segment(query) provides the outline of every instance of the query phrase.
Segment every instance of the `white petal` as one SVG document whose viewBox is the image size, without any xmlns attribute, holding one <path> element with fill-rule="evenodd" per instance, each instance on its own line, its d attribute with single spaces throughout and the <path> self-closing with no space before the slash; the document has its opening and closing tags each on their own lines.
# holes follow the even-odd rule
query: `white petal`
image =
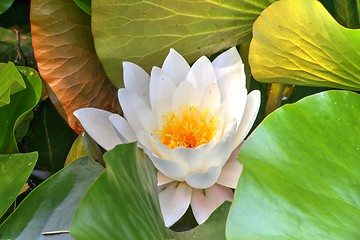
<svg viewBox="0 0 360 240">
<path fill-rule="evenodd" d="M 176 86 L 178 86 L 180 82 L 185 80 L 188 73 L 190 69 L 190 67 L 186 60 L 176 51 L 174 49 L 170 49 L 170 51 L 163 64 L 162 69 L 167 75 L 171 77 L 171 78 L 174 82 Z"/>
<path fill-rule="evenodd" d="M 113 125 L 119 134 L 120 135 L 120 139 L 125 143 L 133 142 L 136 141 L 136 136 L 134 132 L 128 123 L 124 118 L 117 114 L 113 114 L 109 116 L 109 120 Z"/>
<path fill-rule="evenodd" d="M 190 148 L 179 147 L 172 149 L 171 154 L 172 152 L 172 160 L 176 162 L 180 162 L 184 164 L 192 171 L 196 171 L 200 170 L 203 164 L 204 160 L 207 160 L 203 157 L 206 155 L 206 148 Z"/>
<path fill-rule="evenodd" d="M 237 131 L 236 136 L 234 143 L 234 147 L 238 146 L 243 140 L 246 136 L 250 130 L 257 116 L 260 105 L 261 98 L 260 93 L 260 91 L 257 90 L 251 91 L 247 97 L 246 106 L 244 112 L 244 114 L 239 127 Z"/>
<path fill-rule="evenodd" d="M 144 127 L 139 119 L 138 112 L 144 110 L 144 111 L 149 110 L 149 107 L 146 102 L 142 98 L 131 91 L 123 88 L 118 90 L 118 95 L 120 102 L 124 115 L 124 116 L 134 131 L 135 132 L 140 131 L 138 130 L 144 129 Z"/>
<path fill-rule="evenodd" d="M 174 181 L 175 180 L 168 177 L 159 171 L 157 173 L 157 186 L 164 186 L 164 185 Z"/>
<path fill-rule="evenodd" d="M 216 113 L 221 105 L 220 91 L 218 86 L 214 83 L 209 85 L 208 85 L 203 92 L 201 98 L 200 107 L 199 105 L 200 110 L 203 110 L 208 109 L 212 112 L 209 113 L 212 114 L 212 115 Z"/>
<path fill-rule="evenodd" d="M 159 193 L 159 199 L 161 211 L 165 222 L 166 227 L 170 227 L 180 219 L 184 215 L 190 204 L 192 190 L 186 183 L 174 182 L 168 186 Z"/>
<path fill-rule="evenodd" d="M 204 223 L 214 211 L 226 201 L 232 201 L 233 197 L 233 193 L 231 189 L 216 184 L 208 189 L 201 190 L 197 189 L 193 189 L 191 201 L 191 207 L 196 220 L 200 224 Z"/>
<path fill-rule="evenodd" d="M 204 162 L 203 169 L 205 170 L 209 168 L 214 166 L 218 166 L 223 167 L 223 166 L 228 160 L 232 153 L 234 149 L 233 147 L 235 136 L 235 122 L 232 122 L 232 127 L 227 134 L 223 136 L 219 142 L 217 142 L 215 146 L 207 152 L 207 155 L 205 156 L 206 160 Z"/>
<path fill-rule="evenodd" d="M 146 103 L 150 106 L 149 95 L 149 87 L 150 77 L 142 68 L 135 64 L 130 62 L 123 62 L 123 68 L 124 84 L 126 89 L 130 90 L 136 94 L 144 99 Z"/>
<path fill-rule="evenodd" d="M 247 90 L 246 88 L 242 88 L 238 93 L 239 94 L 234 94 L 229 96 L 222 102 L 222 106 L 224 110 L 225 124 L 226 125 L 230 123 L 233 119 L 236 119 L 237 123 L 237 127 L 238 127 L 240 123 L 243 116 L 247 98 Z"/>
<path fill-rule="evenodd" d="M 219 79 L 218 80 L 218 86 L 220 90 L 221 100 L 222 101 L 231 95 L 236 94 L 240 92 L 242 88 L 245 88 L 246 76 L 243 69 L 241 67 L 241 69 L 228 73 L 223 76 Z"/>
<path fill-rule="evenodd" d="M 214 166 L 209 168 L 207 172 L 196 172 L 185 177 L 185 180 L 191 187 L 199 189 L 205 189 L 210 187 L 214 185 L 218 179 L 220 175 L 221 171 L 221 166 Z"/>
<path fill-rule="evenodd" d="M 219 184 L 226 187 L 235 189 L 237 187 L 238 181 L 242 172 L 243 166 L 237 161 L 228 161 L 223 167 L 219 178 L 217 182 Z"/>
<path fill-rule="evenodd" d="M 202 93 L 207 86 L 212 83 L 216 83 L 216 78 L 215 73 L 213 67 L 211 63 L 207 58 L 203 56 L 203 57 L 199 58 L 192 66 L 190 70 L 186 79 L 187 81 L 191 82 L 194 87 L 196 88 L 199 93 Z"/>
<path fill-rule="evenodd" d="M 176 90 L 175 94 L 173 98 L 172 107 L 172 111 L 175 112 L 180 112 L 182 108 L 183 104 L 186 107 L 193 105 L 198 106 L 199 104 L 200 99 L 200 95 L 195 88 L 191 83 L 187 81 L 182 81 Z"/>
<path fill-rule="evenodd" d="M 233 47 L 218 56 L 212 63 L 216 76 L 219 80 L 222 76 L 230 72 L 236 72 L 242 69 L 243 71 L 243 63 L 239 54 L 236 48 L 237 47 Z M 242 71 L 240 71 L 240 73 L 245 73 Z M 243 82 L 243 83 L 245 87 L 245 82 Z M 241 80 L 243 79 L 238 79 Z"/>
<path fill-rule="evenodd" d="M 106 150 L 109 150 L 113 148 L 117 145 L 123 143 L 119 137 L 111 122 L 109 121 L 108 117 L 114 113 L 103 110 L 94 108 L 81 108 L 83 109 L 76 110 L 73 114 L 77 117 L 84 128 L 89 135 L 102 147 Z"/>
<path fill-rule="evenodd" d="M 145 148 L 144 150 L 145 152 L 149 157 L 157 169 L 167 176 L 168 177 L 173 179 L 177 181 L 184 181 L 185 176 L 188 174 L 188 169 L 183 164 L 169 160 L 164 159 L 157 156 L 157 155 Z"/>
<path fill-rule="evenodd" d="M 168 77 L 164 71 L 157 67 L 153 67 L 152 72 L 151 70 L 150 91 L 150 98 L 151 106 L 152 110 L 156 112 L 160 116 L 170 111 L 171 107 L 171 103 L 174 95 L 175 94 L 176 86 L 174 82 Z M 167 105 L 159 105 L 159 102 L 165 103 Z M 162 106 L 161 110 L 159 107 Z"/>
</svg>

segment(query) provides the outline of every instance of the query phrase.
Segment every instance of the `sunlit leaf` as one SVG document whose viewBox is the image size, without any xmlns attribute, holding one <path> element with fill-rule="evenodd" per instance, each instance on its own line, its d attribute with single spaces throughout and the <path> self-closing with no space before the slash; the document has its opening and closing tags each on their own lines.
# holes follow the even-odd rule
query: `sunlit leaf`
<svg viewBox="0 0 360 240">
<path fill-rule="evenodd" d="M 97 52 L 111 81 L 117 86 L 122 86 L 122 64 L 124 60 L 137 63 L 147 71 L 154 65 L 160 66 L 170 48 L 174 48 L 184 56 L 189 62 L 194 62 L 200 55 L 209 55 L 238 44 L 250 38 L 253 23 L 263 9 L 276 0 L 255 0 L 251 1 L 243 0 L 211 0 L 192 1 L 182 0 L 151 1 L 137 0 L 130 1 L 116 0 L 111 1 L 103 0 L 92 0 L 92 28 Z"/>
<path fill-rule="evenodd" d="M 89 106 L 106 109 L 115 112 L 119 112 L 119 106 L 117 98 L 117 91 L 108 80 L 98 59 L 95 52 L 90 26 L 90 16 L 85 13 L 75 4 L 73 0 L 33 0 L 31 4 L 31 26 L 35 56 L 37 61 L 40 74 L 47 83 L 49 95 L 58 111 L 73 129 L 80 133 L 81 128 L 79 123 L 72 113 L 76 109 Z"/>
<path fill-rule="evenodd" d="M 117 146 L 112 150 L 104 154 L 104 158 L 107 167 L 105 171 L 96 181 L 91 187 L 81 202 L 71 224 L 71 235 L 77 239 L 167 239 L 209 239 L 210 235 L 214 239 L 224 239 L 225 231 L 225 223 L 230 203 L 225 203 L 216 211 L 215 211 L 205 223 L 190 231 L 180 233 L 174 232 L 166 228 L 161 215 L 158 199 L 155 169 L 151 162 L 141 151 L 136 148 L 136 143 Z"/>
<path fill-rule="evenodd" d="M 0 63 L 0 83 L 1 81 L 0 90 L 0 107 L 10 103 L 10 95 L 20 91 L 27 87 L 21 75 L 12 62 L 7 62 L 9 63 Z"/>
<path fill-rule="evenodd" d="M 35 152 L 31 153 L 12 154 L 6 155 L 0 155 L 0 167 L 1 171 L 0 178 L 0 215 L 1 216 L 5 213 L 7 209 L 15 200 L 17 196 L 28 179 L 36 163 L 37 158 L 38 154 Z"/>
<path fill-rule="evenodd" d="M 282 0 L 273 4 L 262 12 L 260 16 L 254 24 L 253 33 L 253 39 L 250 46 L 250 52 L 249 59 L 253 75 L 256 80 L 263 82 L 277 82 L 291 84 L 332 87 L 350 89 L 360 89 L 360 56 L 359 52 L 360 42 L 360 30 L 347 29 L 338 24 L 322 5 L 317 0 Z"/>
<path fill-rule="evenodd" d="M 0 108 L 0 153 L 14 153 L 18 152 L 18 148 L 15 140 L 14 132 L 17 127 L 21 122 L 26 115 L 30 111 L 35 107 L 39 100 L 41 95 L 42 85 L 41 80 L 38 74 L 34 69 L 23 67 L 18 67 L 18 71 L 19 70 L 26 84 L 26 88 L 23 90 L 12 95 L 11 96 L 10 103 Z"/>
<path fill-rule="evenodd" d="M 359 221 L 360 215 L 360 142 L 360 120 L 358 113 L 360 106 L 360 94 L 344 91 L 328 91 L 308 97 L 294 104 L 284 106 L 268 116 L 246 141 L 242 148 L 238 157 L 245 167 L 240 179 L 229 215 L 227 226 L 227 239 L 360 239 Z"/>
<path fill-rule="evenodd" d="M 23 201 L 15 211 L 0 227 L 0 239 L 39 239 L 46 238 L 40 233 L 61 230 L 69 230 L 69 225 L 74 212 L 81 198 L 97 176 L 102 172 L 103 168 L 91 159 L 86 156 L 75 161 L 59 172 L 52 176 L 32 191 Z M 69 234 L 61 234 L 61 239 L 71 239 Z"/>
</svg>

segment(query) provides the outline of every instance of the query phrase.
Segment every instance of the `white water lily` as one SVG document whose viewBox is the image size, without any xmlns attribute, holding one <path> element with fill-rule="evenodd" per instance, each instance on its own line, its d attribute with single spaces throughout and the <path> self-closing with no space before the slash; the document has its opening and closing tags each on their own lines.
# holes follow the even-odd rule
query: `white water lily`
<svg viewBox="0 0 360 240">
<path fill-rule="evenodd" d="M 136 141 L 149 157 L 158 170 L 159 202 L 166 226 L 171 226 L 182 217 L 190 205 L 196 220 L 200 224 L 206 221 L 213 211 L 225 201 L 231 201 L 233 197 L 233 190 L 236 186 L 242 170 L 242 166 L 236 159 L 236 155 L 243 140 L 250 130 L 256 117 L 260 103 L 260 92 L 256 90 L 246 94 L 244 66 L 235 46 L 220 55 L 212 63 L 204 56 L 198 59 L 191 67 L 179 53 L 171 49 L 163 64 L 162 68 L 153 67 L 150 77 L 141 67 L 129 62 L 123 62 L 125 88 L 120 89 L 118 93 L 119 100 L 123 110 L 124 117 L 100 109 L 86 108 L 78 110 L 74 113 L 90 136 L 105 149 L 109 150 L 118 144 Z"/>
</svg>

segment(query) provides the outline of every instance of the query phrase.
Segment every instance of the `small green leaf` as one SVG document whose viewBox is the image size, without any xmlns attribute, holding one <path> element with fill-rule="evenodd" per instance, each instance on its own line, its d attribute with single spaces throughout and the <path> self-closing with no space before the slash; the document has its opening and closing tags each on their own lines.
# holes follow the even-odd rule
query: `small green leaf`
<svg viewBox="0 0 360 240">
<path fill-rule="evenodd" d="M 75 161 L 71 164 L 48 179 L 32 191 L 23 201 L 13 213 L 0 227 L 0 239 L 41 239 L 43 232 L 47 232 L 61 230 L 69 230 L 69 224 L 78 203 L 88 188 L 93 182 L 96 177 L 103 171 L 103 168 L 91 159 L 86 156 Z M 61 234 L 62 239 L 70 239 L 69 234 Z"/>
<path fill-rule="evenodd" d="M 9 9 L 15 0 L 1 0 L 0 3 L 0 14 L 4 13 L 5 11 Z"/>
<path fill-rule="evenodd" d="M 85 12 L 89 15 L 91 15 L 91 0 L 74 0 L 75 3 Z"/>
<path fill-rule="evenodd" d="M 9 206 L 13 203 L 20 192 L 22 188 L 28 179 L 36 163 L 38 155 L 35 151 L 31 153 L 12 154 L 6 155 L 0 155 L 0 170 L 1 168 L 0 181 L 0 217 L 5 213 Z"/>
<path fill-rule="evenodd" d="M 244 167 L 234 198 L 233 204 L 230 210 L 226 231 L 228 239 L 360 239 L 359 221 L 360 215 L 360 119 L 358 115 L 360 107 L 360 95 L 352 92 L 344 91 L 328 91 L 305 98 L 294 104 L 285 105 L 268 116 L 258 127 L 247 140 L 243 146 L 238 156 Z"/>
<path fill-rule="evenodd" d="M 148 71 L 154 66 L 160 66 L 171 47 L 183 55 L 190 63 L 203 55 L 209 55 L 238 44 L 249 39 L 251 35 L 252 25 L 262 10 L 276 0 L 255 0 L 251 1 L 245 0 L 209 0 L 193 1 L 183 0 L 153 1 L 137 0 L 130 1 L 116 0 L 111 1 L 105 0 L 92 0 L 92 30 L 97 53 L 109 78 L 116 87 L 122 86 L 122 64 L 124 60 L 136 63 Z"/>
<path fill-rule="evenodd" d="M 0 107 L 10 103 L 10 95 L 11 95 L 20 91 L 27 87 L 21 75 L 12 62 L 7 62 L 9 63 L 0 63 L 0 83 L 1 81 L 0 90 Z"/>
<path fill-rule="evenodd" d="M 276 82 L 281 83 L 314 86 L 319 86 L 350 89 L 360 89 L 360 56 L 359 52 L 360 34 L 360 30 L 354 30 L 345 28 L 338 24 L 321 3 L 315 0 L 282 0 L 273 4 L 263 11 L 254 24 L 253 33 L 253 39 L 250 46 L 249 60 L 253 76 L 257 80 L 263 82 Z"/>
<path fill-rule="evenodd" d="M 18 152 L 18 148 L 15 140 L 14 132 L 17 127 L 21 122 L 28 112 L 32 110 L 36 105 L 40 99 L 42 87 L 42 83 L 40 78 L 37 72 L 33 69 L 25 67 L 17 67 L 25 81 L 26 85 L 25 89 L 12 95 L 11 96 L 10 103 L 0 108 L 0 153 L 14 153 Z"/>
<path fill-rule="evenodd" d="M 83 133 L 79 135 L 71 147 L 71 148 L 66 158 L 65 165 L 69 164 L 80 157 L 84 156 L 88 156 L 102 165 L 105 166 L 105 164 L 102 157 L 102 152 L 100 148 L 96 143 L 89 135 L 84 132 Z"/>
</svg>

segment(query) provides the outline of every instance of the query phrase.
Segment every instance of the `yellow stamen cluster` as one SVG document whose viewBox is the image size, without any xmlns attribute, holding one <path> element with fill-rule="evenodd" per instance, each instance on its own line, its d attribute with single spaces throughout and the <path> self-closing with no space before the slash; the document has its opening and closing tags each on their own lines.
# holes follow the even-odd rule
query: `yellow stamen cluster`
<svg viewBox="0 0 360 240">
<path fill-rule="evenodd" d="M 184 105 L 182 108 L 181 116 L 177 113 L 169 112 L 168 115 L 163 115 L 164 123 L 162 129 L 163 130 L 155 131 L 155 133 L 160 135 L 160 141 L 172 149 L 177 147 L 182 146 L 186 148 L 194 148 L 198 146 L 209 142 L 215 135 L 217 133 L 219 121 L 212 117 L 207 121 L 209 110 L 204 110 L 200 112 L 195 106 L 191 106 L 187 110 Z"/>
</svg>

